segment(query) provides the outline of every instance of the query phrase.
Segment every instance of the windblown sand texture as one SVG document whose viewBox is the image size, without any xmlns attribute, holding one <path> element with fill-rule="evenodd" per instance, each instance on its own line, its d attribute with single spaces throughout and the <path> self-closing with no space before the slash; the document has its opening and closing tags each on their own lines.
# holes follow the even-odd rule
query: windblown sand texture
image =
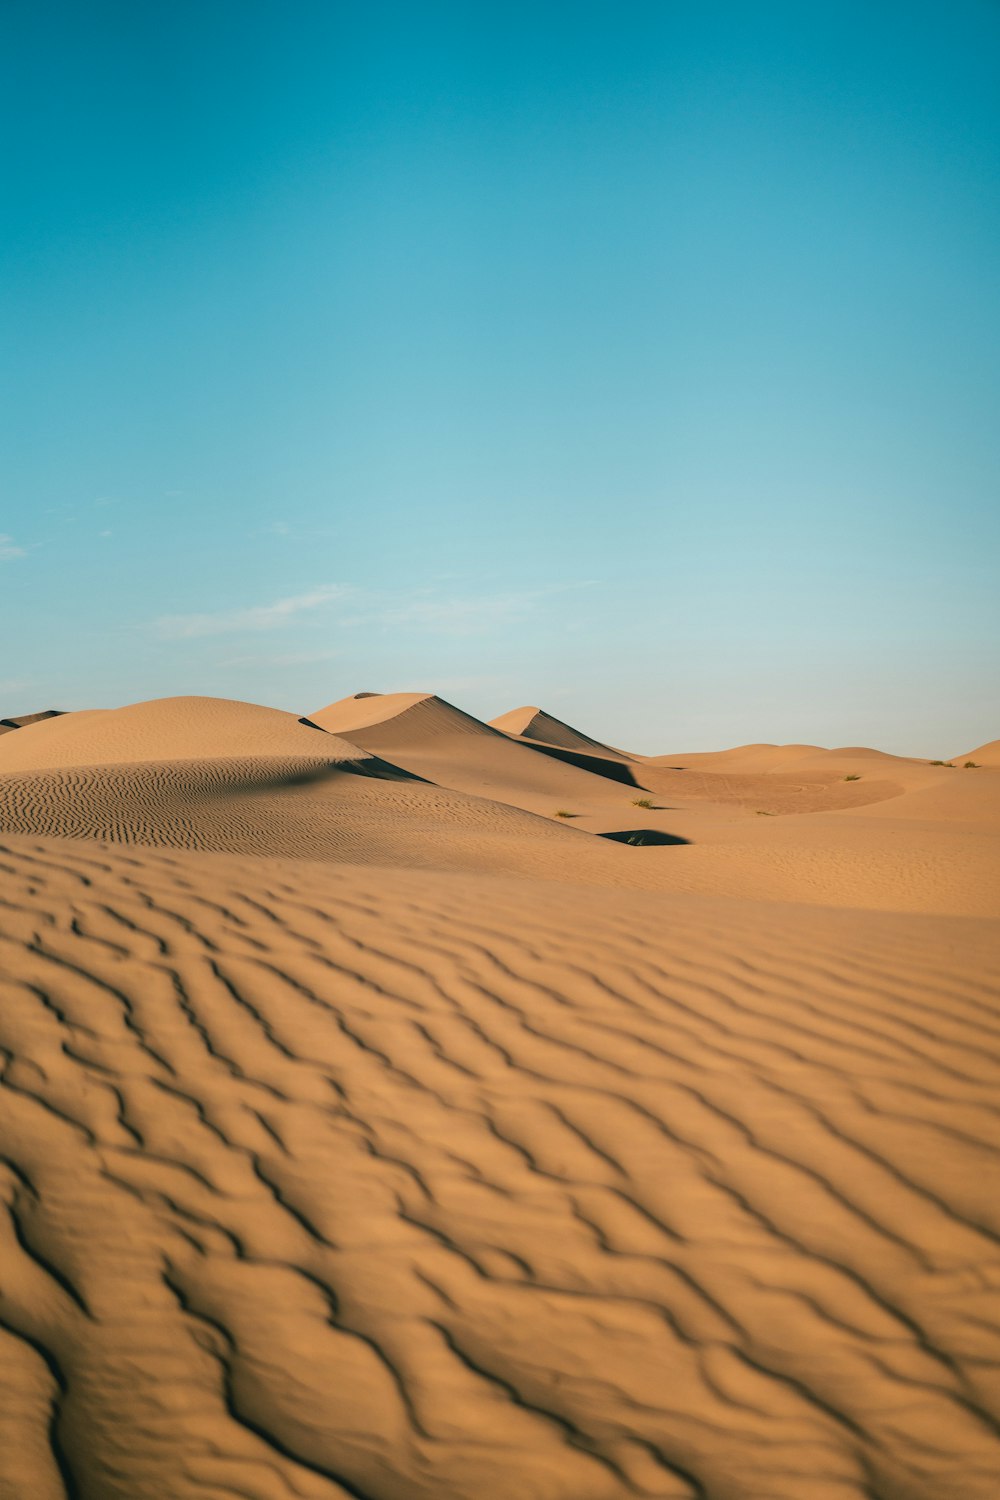
<svg viewBox="0 0 1000 1500">
<path fill-rule="evenodd" d="M 227 700 L 177 699 L 23 723 L 0 740 L 0 1500 L 523 1500 L 614 1500 L 634 1496 L 753 1500 L 991 1500 L 1000 1494 L 1000 780 L 996 743 L 940 767 L 862 749 L 757 746 L 710 755 L 636 757 L 584 737 L 555 748 L 623 766 L 626 782 L 539 749 L 555 718 L 525 709 L 486 725 L 431 695 L 362 696 L 298 717 Z"/>
</svg>

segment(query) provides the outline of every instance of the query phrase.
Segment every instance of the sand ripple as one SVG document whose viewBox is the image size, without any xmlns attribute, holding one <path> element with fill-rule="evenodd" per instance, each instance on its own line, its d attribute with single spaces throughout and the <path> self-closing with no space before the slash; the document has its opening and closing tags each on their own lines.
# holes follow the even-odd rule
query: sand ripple
<svg viewBox="0 0 1000 1500">
<path fill-rule="evenodd" d="M 530 882 L 329 866 L 4 837 L 0 918 L 0 1495 L 25 1500 L 135 1500 L 361 1496 L 369 1500 L 611 1500 L 630 1495 L 726 1500 L 852 1500 L 856 1497 L 992 1500 L 1000 1490 L 1000 1006 L 987 923 L 787 908 L 547 887 L 543 903 Z"/>
</svg>

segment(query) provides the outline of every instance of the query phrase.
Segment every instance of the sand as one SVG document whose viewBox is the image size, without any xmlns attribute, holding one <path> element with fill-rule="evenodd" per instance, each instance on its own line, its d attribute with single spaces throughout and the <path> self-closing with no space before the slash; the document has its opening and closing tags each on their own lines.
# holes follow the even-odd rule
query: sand
<svg viewBox="0 0 1000 1500">
<path fill-rule="evenodd" d="M 632 1495 L 752 1500 L 995 1500 L 1000 1485 L 1000 775 L 986 745 L 949 768 L 866 750 L 760 746 L 697 756 L 637 757 L 585 737 L 555 747 L 624 766 L 630 783 L 554 758 L 522 731 L 561 722 L 525 709 L 486 725 L 428 693 L 347 699 L 307 718 L 223 700 L 177 699 L 30 722 L 0 739 L 0 1500 L 320 1500 L 615 1500 Z"/>
<path fill-rule="evenodd" d="M 0 735 L 58 715 L 59 710 L 41 710 L 29 714 L 12 716 L 0 719 Z"/>
<path fill-rule="evenodd" d="M 538 746 L 543 745 L 626 762 L 635 758 L 588 736 L 540 708 L 530 706 L 509 712 L 490 721 L 492 726 L 512 736 L 516 735 Z"/>
<path fill-rule="evenodd" d="M 634 773 L 608 756 L 596 756 L 561 747 L 524 740 L 483 723 L 436 696 L 428 694 L 367 695 L 343 700 L 309 714 L 312 721 L 326 730 L 432 781 L 546 814 L 569 809 L 573 803 L 599 801 L 612 793 L 603 783 L 609 778 L 638 786 Z"/>
</svg>

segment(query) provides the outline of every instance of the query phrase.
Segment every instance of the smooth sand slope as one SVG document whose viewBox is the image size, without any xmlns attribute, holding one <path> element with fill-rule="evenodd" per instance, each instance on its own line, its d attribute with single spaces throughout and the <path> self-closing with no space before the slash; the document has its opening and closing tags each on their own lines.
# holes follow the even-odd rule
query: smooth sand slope
<svg viewBox="0 0 1000 1500">
<path fill-rule="evenodd" d="M 560 810 L 572 810 L 575 803 L 593 804 L 615 795 L 606 784 L 605 766 L 596 771 L 582 764 L 555 759 L 430 694 L 365 694 L 334 703 L 309 715 L 311 720 L 330 732 L 444 786 L 509 803 L 549 816 Z M 610 767 L 616 776 L 622 767 Z"/>
<path fill-rule="evenodd" d="M 668 822 L 673 832 L 692 841 L 669 866 L 675 888 L 736 896 L 812 902 L 827 905 L 1000 917 L 1000 774 L 995 770 L 966 771 L 859 750 L 814 752 L 770 774 L 695 770 L 645 772 L 648 783 L 656 788 L 665 810 L 647 816 Z"/>
<path fill-rule="evenodd" d="M 640 785 L 636 772 L 636 758 L 593 739 L 544 711 L 534 707 L 526 707 L 509 712 L 489 722 L 491 726 L 523 745 L 579 768 L 627 785 Z"/>
<path fill-rule="evenodd" d="M 716 803 L 730 803 L 755 810 L 760 807 L 776 813 L 828 812 L 883 801 L 912 787 L 931 784 L 937 773 L 927 762 L 898 757 L 858 746 L 830 750 L 808 745 L 749 745 L 722 752 L 646 758 L 641 764 L 645 780 L 658 791 Z"/>
<path fill-rule="evenodd" d="M 1000 887 L 1000 771 L 883 765 L 880 757 L 799 747 L 764 772 L 729 752 L 722 769 L 648 767 L 696 790 L 669 801 L 558 761 L 426 695 L 333 704 L 319 729 L 276 711 L 220 700 L 178 699 L 30 724 L 0 741 L 0 1500 L 626 1500 L 993 1500 L 1000 1491 L 1000 921 L 985 919 Z M 788 762 L 811 798 L 873 782 L 893 790 L 863 804 L 761 817 L 743 803 L 745 779 L 787 801 Z M 593 835 L 643 825 L 693 842 L 628 847 Z M 513 802 L 551 808 L 555 790 L 578 814 L 568 825 Z M 470 791 L 477 761 L 499 800 Z"/>
<path fill-rule="evenodd" d="M 357 747 L 338 740 L 290 713 L 240 701 L 202 697 L 177 697 L 138 703 L 114 710 L 85 710 L 40 720 L 7 737 L 0 748 L 0 774 L 75 766 L 261 756 L 305 757 L 335 761 L 359 761 L 365 756 Z"/>
<path fill-rule="evenodd" d="M 993 740 L 978 747 L 974 750 L 953 758 L 954 762 L 957 766 L 963 766 L 965 762 L 971 760 L 983 766 L 1000 767 L 1000 740 Z"/>
<path fill-rule="evenodd" d="M 607 758 L 628 761 L 636 758 L 594 739 L 534 705 L 508 712 L 490 721 L 492 726 L 508 734 L 520 736 L 533 742 Z"/>
</svg>

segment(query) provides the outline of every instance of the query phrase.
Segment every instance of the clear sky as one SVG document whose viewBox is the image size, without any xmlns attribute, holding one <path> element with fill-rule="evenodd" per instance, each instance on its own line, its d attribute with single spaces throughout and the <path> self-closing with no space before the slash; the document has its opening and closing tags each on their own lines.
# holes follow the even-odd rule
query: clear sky
<svg viewBox="0 0 1000 1500">
<path fill-rule="evenodd" d="M 1000 733 L 1000 10 L 986 0 L 826 3 L 702 0 L 462 0 L 321 0 L 12 0 L 0 10 L 0 108 L 4 112 L 0 429 L 0 713 L 113 704 L 192 691 L 309 710 L 356 690 L 434 689 L 483 717 L 534 701 L 594 734 L 650 753 L 788 738 L 948 756 Z"/>
</svg>

